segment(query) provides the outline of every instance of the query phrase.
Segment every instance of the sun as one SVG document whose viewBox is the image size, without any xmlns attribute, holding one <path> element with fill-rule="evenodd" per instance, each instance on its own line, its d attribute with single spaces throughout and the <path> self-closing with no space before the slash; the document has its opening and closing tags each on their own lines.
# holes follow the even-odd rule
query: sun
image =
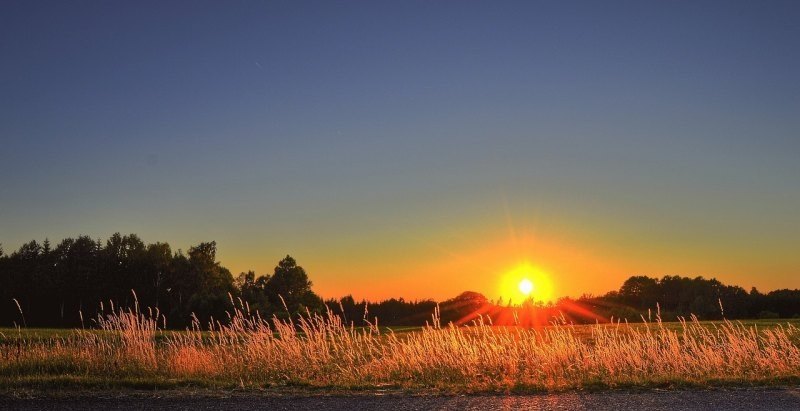
<svg viewBox="0 0 800 411">
<path fill-rule="evenodd" d="M 520 281 L 518 285 L 518 288 L 521 293 L 526 296 L 529 296 L 533 290 L 534 289 L 534 285 L 529 279 L 525 278 Z"/>
<path fill-rule="evenodd" d="M 553 284 L 550 277 L 545 270 L 526 262 L 518 264 L 503 274 L 500 281 L 499 290 L 501 298 L 514 304 L 520 304 L 526 301 L 545 302 L 552 302 L 554 297 Z"/>
</svg>

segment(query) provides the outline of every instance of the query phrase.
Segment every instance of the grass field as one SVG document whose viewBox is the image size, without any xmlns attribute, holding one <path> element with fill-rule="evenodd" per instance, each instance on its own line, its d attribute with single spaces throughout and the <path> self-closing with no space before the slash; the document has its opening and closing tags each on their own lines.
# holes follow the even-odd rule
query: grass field
<svg viewBox="0 0 800 411">
<path fill-rule="evenodd" d="M 120 311 L 101 318 L 98 330 L 0 329 L 0 385 L 6 389 L 75 387 L 84 388 L 146 388 L 209 387 L 255 389 L 270 387 L 315 387 L 341 390 L 383 388 L 461 392 L 498 391 L 529 391 L 612 387 L 796 383 L 800 378 L 800 320 L 772 320 L 744 321 L 647 323 L 580 326 L 561 323 L 536 329 L 516 327 L 496 327 L 480 322 L 465 327 L 439 326 L 435 317 L 431 326 L 416 328 L 350 327 L 334 316 L 316 316 L 310 319 L 270 324 L 237 310 L 231 324 L 208 331 L 161 331 L 155 318 L 133 311 Z"/>
</svg>

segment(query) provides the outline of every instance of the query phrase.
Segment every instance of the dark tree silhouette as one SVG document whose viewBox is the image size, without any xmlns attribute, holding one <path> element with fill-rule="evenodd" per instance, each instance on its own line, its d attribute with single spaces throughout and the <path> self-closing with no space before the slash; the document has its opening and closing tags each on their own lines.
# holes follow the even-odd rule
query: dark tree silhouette
<svg viewBox="0 0 800 411">
<path fill-rule="evenodd" d="M 241 273 L 236 280 L 236 285 L 239 290 L 242 300 L 245 301 L 251 312 L 261 315 L 268 314 L 274 311 L 267 296 L 266 285 L 270 278 L 269 275 L 257 277 L 254 271 L 249 271 L 246 273 Z"/>
<path fill-rule="evenodd" d="M 274 269 L 273 273 L 267 280 L 264 285 L 264 289 L 269 303 L 274 307 L 284 307 L 288 315 L 301 313 L 306 309 L 313 311 L 318 311 L 324 306 L 321 298 L 311 291 L 312 284 L 303 268 L 298 266 L 296 262 L 291 256 L 287 255 Z"/>
</svg>

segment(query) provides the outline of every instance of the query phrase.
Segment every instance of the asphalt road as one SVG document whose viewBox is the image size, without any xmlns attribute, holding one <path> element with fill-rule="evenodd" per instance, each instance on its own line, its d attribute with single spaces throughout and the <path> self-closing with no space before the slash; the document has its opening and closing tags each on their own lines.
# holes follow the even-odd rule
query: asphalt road
<svg viewBox="0 0 800 411">
<path fill-rule="evenodd" d="M 800 387 L 787 388 L 737 388 L 698 390 L 667 390 L 579 392 L 553 394 L 517 395 L 418 396 L 393 394 L 389 395 L 369 394 L 350 396 L 268 396 L 248 394 L 218 395 L 211 396 L 176 394 L 117 394 L 113 395 L 85 394 L 50 396 L 35 396 L 28 398 L 0 397 L 0 410 L 100 410 L 104 411 L 127 410 L 274 410 L 431 410 L 541 409 L 546 410 L 719 410 L 800 410 Z"/>
</svg>

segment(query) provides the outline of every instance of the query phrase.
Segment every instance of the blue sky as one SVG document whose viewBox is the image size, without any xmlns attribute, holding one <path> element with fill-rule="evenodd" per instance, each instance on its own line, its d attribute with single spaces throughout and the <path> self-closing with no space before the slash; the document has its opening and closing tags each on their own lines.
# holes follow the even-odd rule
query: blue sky
<svg viewBox="0 0 800 411">
<path fill-rule="evenodd" d="M 533 260 L 563 280 L 557 292 L 574 295 L 613 289 L 630 274 L 715 276 L 724 281 L 764 288 L 800 287 L 796 252 L 800 202 L 800 5 L 796 2 L 261 2 L 18 2 L 0 5 L 0 241 L 8 253 L 27 240 L 88 234 L 102 239 L 117 231 L 138 233 L 146 242 L 165 241 L 180 249 L 205 240 L 218 240 L 222 262 L 236 273 L 251 268 L 265 274 L 287 252 L 308 269 L 321 295 L 448 297 L 467 288 L 493 295 L 492 280 L 517 259 Z M 567 245 L 589 259 L 550 255 L 554 243 Z M 487 254 L 481 251 L 509 241 L 515 244 Z"/>
</svg>

